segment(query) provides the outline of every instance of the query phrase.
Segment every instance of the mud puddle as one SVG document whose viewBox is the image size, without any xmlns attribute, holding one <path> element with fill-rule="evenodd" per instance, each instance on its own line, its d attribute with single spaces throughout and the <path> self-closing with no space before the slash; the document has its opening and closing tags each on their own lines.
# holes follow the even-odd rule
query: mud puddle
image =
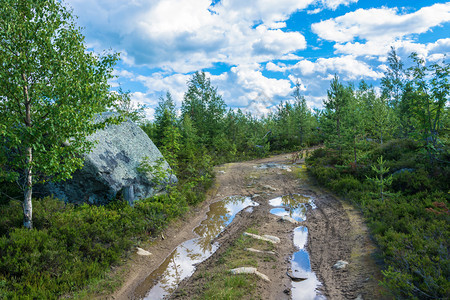
<svg viewBox="0 0 450 300">
<path fill-rule="evenodd" d="M 292 287 L 291 291 L 292 299 L 294 300 L 327 299 L 316 290 L 322 285 L 317 278 L 315 273 L 311 271 L 311 266 L 309 254 L 306 250 L 305 247 L 308 235 L 308 228 L 301 226 L 294 229 L 294 244 L 299 250 L 292 255 L 291 265 L 292 275 L 297 278 L 307 279 L 299 282 L 292 281 Z"/>
<path fill-rule="evenodd" d="M 292 166 L 290 166 L 283 164 L 271 163 L 267 163 L 265 164 L 260 164 L 253 167 L 256 169 L 263 169 L 261 170 L 268 169 L 277 168 L 283 170 L 287 170 L 285 171 L 291 172 L 292 170 Z"/>
<path fill-rule="evenodd" d="M 270 213 L 281 217 L 286 216 L 292 217 L 295 220 L 301 222 L 306 220 L 306 214 L 307 208 L 309 205 L 312 209 L 316 208 L 313 199 L 309 196 L 298 194 L 293 194 L 275 198 L 269 201 L 269 205 L 273 206 L 274 208 L 270 210 Z"/>
<path fill-rule="evenodd" d="M 249 197 L 235 196 L 231 196 L 219 201 L 211 204 L 205 220 L 197 227 L 193 231 L 200 237 L 189 240 L 179 245 L 165 260 L 160 267 L 151 273 L 135 290 L 135 296 L 141 299 L 164 299 L 173 293 L 181 281 L 194 273 L 197 265 L 212 255 L 220 246 L 216 243 L 211 243 L 232 221 L 236 215 L 238 213 L 245 208 L 250 208 L 259 204 L 253 201 Z"/>
<path fill-rule="evenodd" d="M 317 278 L 314 272 L 312 272 L 309 254 L 305 248 L 308 236 L 308 230 L 306 226 L 301 226 L 294 229 L 294 244 L 299 250 L 292 255 L 291 264 L 291 270 L 293 278 L 297 278 L 301 281 L 292 281 L 291 295 L 293 300 L 320 299 L 327 299 L 317 292 L 317 288 L 321 286 L 320 282 Z M 269 205 L 276 207 L 272 209 L 269 212 L 280 217 L 288 216 L 299 222 L 302 222 L 306 220 L 306 213 L 309 205 L 312 209 L 316 208 L 312 197 L 300 194 L 291 194 L 269 200 Z"/>
</svg>

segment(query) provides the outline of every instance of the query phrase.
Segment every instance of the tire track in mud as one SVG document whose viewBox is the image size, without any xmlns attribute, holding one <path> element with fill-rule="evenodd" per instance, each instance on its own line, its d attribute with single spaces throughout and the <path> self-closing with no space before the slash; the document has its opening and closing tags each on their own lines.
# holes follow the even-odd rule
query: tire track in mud
<svg viewBox="0 0 450 300">
<path fill-rule="evenodd" d="M 242 175 L 249 177 L 256 172 L 253 167 L 263 163 L 272 163 L 289 164 L 286 154 L 276 157 L 243 164 L 231 164 L 227 172 L 233 172 L 241 174 L 241 176 L 232 176 L 233 186 L 233 192 L 245 191 L 247 195 L 262 194 L 253 199 L 260 204 L 251 215 L 242 214 L 240 220 L 233 224 L 219 236 L 217 240 L 221 245 L 220 249 L 211 257 L 198 266 L 198 272 L 202 272 L 213 267 L 230 245 L 249 227 L 257 225 L 260 229 L 276 228 L 273 218 L 269 213 L 270 207 L 267 200 L 279 196 L 297 193 L 312 196 L 317 209 L 308 209 L 306 221 L 301 224 L 309 229 L 308 241 L 306 247 L 310 255 L 312 269 L 317 275 L 322 284 L 318 289 L 321 293 L 329 299 L 354 299 L 358 297 L 365 299 L 381 299 L 381 295 L 377 292 L 378 288 L 376 279 L 370 274 L 379 275 L 379 268 L 374 264 L 367 264 L 364 268 L 366 272 L 355 273 L 349 268 L 341 270 L 334 269 L 333 265 L 339 260 L 344 260 L 354 264 L 359 262 L 352 262 L 352 248 L 356 247 L 356 240 L 352 240 L 352 225 L 347 214 L 339 200 L 328 194 L 315 188 L 311 189 L 311 184 L 306 182 L 299 183 L 291 173 L 274 169 L 261 173 L 259 178 L 253 180 L 253 188 L 241 187 L 247 183 L 242 180 Z M 296 226 L 290 226 L 288 234 L 284 234 L 280 237 L 285 240 L 284 248 L 290 250 L 280 255 L 277 262 L 285 266 L 276 271 L 278 276 L 272 276 L 271 280 L 277 281 L 268 288 L 273 291 L 269 293 L 267 288 L 258 287 L 258 297 L 265 299 L 290 299 L 285 290 L 290 289 L 290 281 L 283 271 L 290 268 L 290 258 L 295 249 L 292 243 L 292 229 Z M 204 282 L 196 282 L 195 275 L 182 282 L 179 288 L 185 296 L 176 295 L 175 299 L 188 299 L 199 290 Z M 281 233 L 275 230 L 261 233 L 270 234 L 277 236 Z M 267 192 L 266 186 L 276 187 L 277 191 Z M 226 181 L 226 176 L 221 176 L 217 179 Z M 278 289 L 274 294 L 273 288 Z M 366 252 L 366 256 L 371 254 Z"/>
<path fill-rule="evenodd" d="M 149 247 L 150 252 L 159 254 L 152 261 L 142 265 L 144 269 L 139 268 L 142 258 L 137 258 L 136 269 L 129 275 L 129 279 L 119 293 L 113 294 L 113 299 L 136 299 L 134 291 L 145 278 L 146 274 L 150 274 L 166 257 L 156 252 L 166 249 L 172 249 L 182 242 L 192 237 L 192 231 L 204 218 L 210 204 L 230 196 L 250 196 L 259 206 L 253 207 L 252 212 L 243 210 L 236 215 L 233 221 L 213 240 L 221 245 L 209 258 L 197 265 L 195 273 L 181 282 L 177 290 L 170 298 L 190 299 L 198 295 L 207 279 L 196 275 L 220 265 L 220 258 L 249 227 L 257 227 L 260 234 L 277 235 L 282 241 L 276 248 L 276 261 L 258 264 L 258 270 L 270 277 L 270 283 L 258 281 L 255 296 L 264 299 L 291 299 L 291 280 L 285 273 L 291 266 L 291 256 L 296 250 L 293 241 L 293 229 L 299 225 L 307 227 L 309 232 L 306 248 L 310 254 L 311 267 L 322 284 L 318 289 L 327 299 L 382 299 L 377 282 L 381 275 L 371 256 L 375 249 L 360 216 L 353 208 L 313 185 L 307 179 L 300 179 L 286 169 L 272 168 L 262 169 L 258 167 L 264 164 L 275 164 L 290 165 L 289 153 L 268 158 L 245 162 L 228 164 L 217 167 L 216 185 L 206 202 L 199 207 L 196 214 L 192 214 L 178 224 L 178 229 L 167 228 L 166 240 L 160 241 Z M 298 225 L 278 221 L 280 217 L 270 214 L 269 200 L 288 194 L 301 194 L 311 196 L 314 200 L 316 208 L 307 210 L 305 221 Z M 332 267 L 339 260 L 349 261 L 349 265 L 344 270 L 337 270 Z"/>
</svg>

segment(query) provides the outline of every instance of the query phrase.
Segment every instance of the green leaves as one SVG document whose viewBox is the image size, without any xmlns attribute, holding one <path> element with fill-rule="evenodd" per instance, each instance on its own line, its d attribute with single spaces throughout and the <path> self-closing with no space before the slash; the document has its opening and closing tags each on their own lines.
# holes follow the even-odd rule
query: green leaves
<svg viewBox="0 0 450 300">
<path fill-rule="evenodd" d="M 379 196 L 382 202 L 383 201 L 384 201 L 385 196 L 392 195 L 392 194 L 386 191 L 386 188 L 390 186 L 392 183 L 393 179 L 392 175 L 386 176 L 386 175 L 389 171 L 390 167 L 386 167 L 386 162 L 387 161 L 383 160 L 383 156 L 380 156 L 377 160 L 377 165 L 372 165 L 371 167 L 372 171 L 374 171 L 377 177 L 369 178 L 367 175 L 366 178 L 375 183 L 379 190 Z"/>
<path fill-rule="evenodd" d="M 0 157 L 5 158 L 2 170 L 12 174 L 26 174 L 24 168 L 32 166 L 33 176 L 28 177 L 28 186 L 47 180 L 63 180 L 70 177 L 73 172 L 82 166 L 82 154 L 94 145 L 85 139 L 100 126 L 92 122 L 93 117 L 98 113 L 104 112 L 115 101 L 109 95 L 108 79 L 112 78 L 112 68 L 119 55 L 114 53 L 97 56 L 87 51 L 84 40 L 69 11 L 58 0 L 4 0 L 0 6 L 0 73 L 0 140 L 2 144 L 0 150 Z M 25 177 L 10 176 L 9 180 L 13 178 L 23 181 Z M 32 149 L 32 154 L 27 156 L 27 147 Z"/>
<path fill-rule="evenodd" d="M 205 145 L 211 146 L 214 136 L 221 132 L 225 110 L 225 104 L 221 97 L 217 92 L 217 89 L 212 86 L 209 79 L 204 72 L 196 72 L 188 82 L 188 89 L 184 97 L 184 100 L 181 108 L 183 116 L 188 115 L 197 131 L 198 136 Z"/>
</svg>

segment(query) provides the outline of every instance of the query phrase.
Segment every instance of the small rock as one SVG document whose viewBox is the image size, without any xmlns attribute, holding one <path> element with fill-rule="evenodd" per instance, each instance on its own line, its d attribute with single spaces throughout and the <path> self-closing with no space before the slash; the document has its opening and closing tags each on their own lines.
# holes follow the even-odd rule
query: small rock
<svg viewBox="0 0 450 300">
<path fill-rule="evenodd" d="M 266 275 L 257 271 L 257 269 L 253 267 L 242 267 L 238 268 L 232 269 L 229 271 L 233 274 L 254 274 L 266 281 L 270 281 L 269 277 Z"/>
<path fill-rule="evenodd" d="M 225 174 L 226 172 L 222 170 L 218 170 L 220 171 L 217 171 L 217 173 L 221 174 Z"/>
<path fill-rule="evenodd" d="M 363 300 L 363 298 L 361 294 L 360 293 L 357 297 L 357 298 L 354 299 L 356 300 Z"/>
<path fill-rule="evenodd" d="M 252 213 L 253 211 L 253 207 L 249 206 L 251 207 L 247 207 L 244 211 L 248 213 Z"/>
<path fill-rule="evenodd" d="M 246 236 L 261 240 L 267 241 L 273 243 L 280 243 L 281 240 L 278 237 L 267 235 L 260 236 L 258 235 L 246 232 L 244 232 L 243 235 Z"/>
<path fill-rule="evenodd" d="M 151 253 L 139 247 L 135 247 L 137 248 L 137 254 L 143 256 L 147 256 L 152 255 Z"/>
<path fill-rule="evenodd" d="M 273 191 L 277 191 L 277 189 L 269 185 L 264 185 L 263 188 Z"/>
<path fill-rule="evenodd" d="M 268 254 L 275 255 L 276 253 L 272 251 L 264 251 L 252 248 L 245 248 L 245 251 L 253 252 L 255 253 L 259 253 Z"/>
<path fill-rule="evenodd" d="M 298 282 L 302 281 L 307 280 L 307 278 L 297 277 L 289 273 L 289 271 L 287 271 L 286 274 L 292 281 Z"/>
<path fill-rule="evenodd" d="M 333 265 L 333 268 L 338 269 L 344 269 L 348 263 L 348 262 L 341 260 L 340 260 L 336 262 L 337 263 Z"/>
<path fill-rule="evenodd" d="M 279 238 L 275 236 L 267 235 L 263 235 L 262 237 L 271 241 L 274 243 L 279 243 L 281 242 L 280 238 Z"/>
<path fill-rule="evenodd" d="M 280 220 L 285 222 L 289 222 L 293 224 L 298 224 L 299 222 L 291 217 L 289 216 L 282 216 L 280 219 Z"/>
</svg>

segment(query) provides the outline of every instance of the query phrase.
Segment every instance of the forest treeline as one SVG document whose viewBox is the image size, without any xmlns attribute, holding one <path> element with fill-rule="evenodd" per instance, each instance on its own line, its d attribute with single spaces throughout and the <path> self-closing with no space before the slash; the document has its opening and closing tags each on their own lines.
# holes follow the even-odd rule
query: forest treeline
<svg viewBox="0 0 450 300">
<path fill-rule="evenodd" d="M 388 56 L 388 67 L 381 81 L 381 92 L 363 81 L 357 84 L 345 83 L 336 75 L 330 84 L 323 109 L 311 111 L 297 82 L 290 99 L 279 104 L 269 115 L 259 118 L 250 113 L 229 108 L 204 72 L 195 72 L 188 82 L 181 107 L 176 107 L 170 93 L 160 97 L 153 122 L 141 120 L 141 109 L 132 109 L 129 93 L 110 93 L 108 82 L 118 55 L 114 53 L 98 56 L 87 51 L 82 34 L 73 21 L 71 14 L 58 0 L 30 1 L 4 0 L 0 7 L 0 71 L 0 234 L 0 299 L 53 299 L 76 296 L 88 298 L 93 294 L 111 291 L 120 284 L 120 275 L 110 272 L 140 243 L 156 236 L 175 218 L 205 199 L 206 191 L 213 182 L 213 165 L 292 151 L 300 152 L 312 145 L 324 145 L 305 157 L 309 172 L 322 184 L 360 208 L 380 249 L 379 256 L 384 275 L 383 284 L 390 295 L 400 299 L 437 299 L 450 297 L 449 272 L 449 160 L 449 63 L 428 64 L 416 54 L 412 54 L 407 69 L 393 49 Z M 82 154 L 94 146 L 85 137 L 101 127 L 89 122 L 95 115 L 108 109 L 137 121 L 161 151 L 179 180 L 177 185 L 167 186 L 167 193 L 137 201 L 133 208 L 119 196 L 106 206 L 82 205 L 77 206 L 52 198 L 32 198 L 32 185 L 50 180 L 64 180 L 83 164 Z M 150 165 L 144 161 L 140 168 L 154 173 L 156 181 L 164 181 L 165 174 L 158 165 Z"/>
</svg>

